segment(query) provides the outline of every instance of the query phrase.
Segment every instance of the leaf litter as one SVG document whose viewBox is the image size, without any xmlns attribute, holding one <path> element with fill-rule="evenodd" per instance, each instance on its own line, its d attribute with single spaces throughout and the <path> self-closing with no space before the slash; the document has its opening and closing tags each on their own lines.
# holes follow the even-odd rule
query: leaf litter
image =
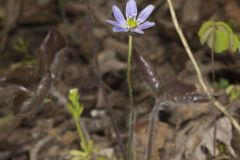
<svg viewBox="0 0 240 160">
<path fill-rule="evenodd" d="M 89 28 L 86 24 L 86 16 L 88 9 L 84 1 L 66 1 L 64 7 L 73 34 L 79 35 L 80 46 L 71 38 L 59 11 L 58 5 L 55 1 L 41 0 L 34 2 L 27 0 L 16 1 L 12 0 L 6 3 L 1 2 L 3 12 L 9 15 L 6 22 L 0 24 L 0 28 L 5 28 L 1 33 L 1 44 L 5 47 L 1 50 L 0 104 L 0 159 L 29 159 L 29 154 L 40 159 L 66 159 L 69 149 L 76 149 L 78 141 L 73 123 L 68 116 L 64 104 L 68 90 L 75 87 L 79 88 L 85 108 L 83 118 L 91 137 L 104 155 L 121 157 L 121 153 L 106 110 L 108 104 L 104 101 L 102 89 L 105 90 L 112 106 L 114 117 L 120 129 L 120 136 L 124 139 L 126 138 L 128 106 L 126 103 L 128 99 L 125 78 L 127 44 L 125 43 L 126 35 L 117 36 L 111 32 L 111 28 L 103 21 L 110 15 L 108 8 L 113 5 L 113 1 L 98 0 L 92 7 L 94 19 L 93 27 L 97 46 L 91 46 Z M 163 93 L 155 89 L 153 84 L 149 84 L 153 79 L 146 79 L 142 78 L 143 71 L 139 72 L 136 65 L 133 69 L 134 94 L 138 118 L 138 122 L 135 127 L 138 134 L 139 157 L 143 156 L 148 139 L 148 130 L 149 114 L 156 101 L 160 103 L 158 96 L 163 94 L 168 99 L 167 95 L 182 96 L 186 90 L 202 95 L 202 91 L 197 88 L 195 82 L 196 78 L 188 59 L 184 55 L 183 50 L 169 17 L 167 4 L 156 0 L 152 3 L 160 4 L 152 16 L 158 27 L 147 31 L 143 38 L 136 37 L 136 45 L 139 50 L 139 54 L 151 62 L 159 79 L 163 79 L 168 82 Z M 189 103 L 185 104 L 179 103 L 169 103 L 164 110 L 159 110 L 154 132 L 154 140 L 151 159 L 174 160 L 200 160 L 210 158 L 213 154 L 213 123 L 217 125 L 217 147 L 215 152 L 218 158 L 232 159 L 239 159 L 238 137 L 227 119 L 218 113 L 218 118 L 215 122 L 212 116 L 214 108 L 208 103 Z M 197 31 L 203 21 L 218 17 L 219 20 L 228 18 L 232 21 L 238 21 L 239 3 L 233 0 L 221 2 L 213 1 L 199 1 L 195 3 L 191 1 L 173 0 L 182 26 L 193 48 L 207 80 L 209 72 L 211 72 L 209 54 L 204 48 L 200 48 L 200 42 L 196 39 Z M 24 36 L 29 42 L 31 56 L 37 60 L 39 64 L 18 67 L 14 69 L 9 69 L 11 64 L 24 60 L 22 55 L 12 49 L 12 45 L 15 40 Z M 223 55 L 217 55 L 216 68 L 220 70 L 226 68 L 235 72 L 239 66 L 239 55 L 230 55 L 230 61 Z M 96 47 L 98 61 L 101 68 L 104 87 L 100 89 L 96 82 L 91 51 L 90 47 Z M 217 95 L 225 102 L 235 117 L 239 117 L 239 102 L 228 102 L 222 92 L 217 91 Z M 146 6 L 148 1 L 140 1 L 140 6 Z M 11 117 L 9 113 L 14 112 L 18 117 Z M 228 72 L 222 72 L 219 77 L 226 76 Z M 172 86 L 179 91 L 168 89 Z M 39 151 L 34 155 L 34 150 Z M 186 89 L 183 93 L 182 87 Z"/>
</svg>

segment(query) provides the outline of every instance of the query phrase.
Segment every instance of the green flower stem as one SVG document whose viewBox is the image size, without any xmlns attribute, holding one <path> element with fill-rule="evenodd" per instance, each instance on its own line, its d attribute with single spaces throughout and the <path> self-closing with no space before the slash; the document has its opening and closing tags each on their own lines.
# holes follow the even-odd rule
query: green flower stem
<svg viewBox="0 0 240 160">
<path fill-rule="evenodd" d="M 80 139 L 85 146 L 87 146 L 87 141 L 85 137 L 83 132 L 82 127 L 79 121 L 79 117 L 75 116 L 74 115 L 74 120 L 77 127 L 77 131 L 80 138 Z M 81 144 L 80 146 L 82 147 Z"/>
<path fill-rule="evenodd" d="M 133 158 L 134 159 L 136 159 L 136 155 L 134 143 L 133 144 L 134 138 L 134 130 L 133 126 L 135 123 L 135 113 L 133 99 L 132 84 L 131 79 L 132 81 L 131 74 L 131 70 L 132 54 L 132 46 L 133 40 L 132 35 L 129 35 L 129 39 L 128 54 L 128 58 L 127 75 L 127 79 L 129 95 L 130 105 L 130 129 L 129 133 L 128 150 L 128 158 L 129 156 L 131 160 L 132 159 L 130 154 L 132 150 Z"/>
<path fill-rule="evenodd" d="M 129 42 L 128 55 L 128 59 L 127 74 L 127 79 L 129 94 L 130 102 L 131 120 L 134 120 L 134 115 L 133 100 L 132 86 L 131 79 L 132 81 L 131 74 L 131 70 L 132 54 L 132 35 L 130 35 L 129 38 Z"/>
</svg>

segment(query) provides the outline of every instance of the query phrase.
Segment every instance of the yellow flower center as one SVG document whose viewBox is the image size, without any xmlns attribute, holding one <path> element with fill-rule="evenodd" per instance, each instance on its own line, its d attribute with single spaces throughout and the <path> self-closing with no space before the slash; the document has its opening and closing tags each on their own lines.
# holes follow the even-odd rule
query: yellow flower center
<svg viewBox="0 0 240 160">
<path fill-rule="evenodd" d="M 127 24 L 129 28 L 135 28 L 139 25 L 138 24 L 135 18 L 131 18 L 127 19 Z"/>
</svg>

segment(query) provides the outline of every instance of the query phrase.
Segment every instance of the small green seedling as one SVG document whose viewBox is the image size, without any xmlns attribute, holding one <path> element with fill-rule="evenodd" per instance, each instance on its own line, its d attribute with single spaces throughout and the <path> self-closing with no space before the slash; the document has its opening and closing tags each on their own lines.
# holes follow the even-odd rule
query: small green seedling
<svg viewBox="0 0 240 160">
<path fill-rule="evenodd" d="M 80 96 L 78 92 L 78 89 L 71 89 L 68 96 L 69 102 L 67 103 L 67 107 L 73 118 L 75 122 L 76 128 L 77 126 L 77 131 L 80 138 L 80 144 L 81 150 L 74 150 L 70 151 L 71 156 L 73 156 L 74 157 L 70 160 L 91 160 L 93 155 L 93 141 L 91 140 L 87 140 L 84 134 L 83 129 L 80 122 L 80 116 L 82 115 L 83 111 L 83 106 L 79 101 Z"/>
<path fill-rule="evenodd" d="M 79 102 L 80 96 L 78 90 L 79 89 L 71 89 L 68 96 L 69 102 L 67 103 L 67 107 L 73 118 L 75 122 L 76 128 L 77 126 L 77 131 L 81 142 L 80 143 L 81 150 L 72 150 L 70 151 L 70 155 L 72 156 L 71 160 L 90 160 L 94 159 L 99 160 L 106 160 L 106 158 L 95 154 L 96 150 L 93 145 L 93 141 L 86 138 L 84 134 L 83 128 L 80 122 L 80 118 L 82 114 L 84 109 L 82 104 Z"/>
<path fill-rule="evenodd" d="M 29 53 L 29 44 L 27 40 L 23 38 L 19 38 L 15 44 L 13 46 L 14 50 L 22 54 L 27 58 L 30 56 Z"/>
<path fill-rule="evenodd" d="M 218 21 L 217 22 L 211 21 L 206 21 L 201 27 L 198 33 L 200 40 L 200 41 L 202 45 L 207 44 L 209 48 L 210 48 L 216 53 L 221 53 L 227 50 L 229 50 L 232 52 L 236 52 L 239 47 L 239 40 L 237 34 L 235 34 L 229 25 L 224 22 Z"/>
<path fill-rule="evenodd" d="M 20 67 L 27 66 L 31 65 L 30 66 L 32 65 L 36 65 L 37 64 L 37 60 L 35 59 L 27 59 L 13 64 L 9 67 L 12 69 L 14 69 Z"/>
<path fill-rule="evenodd" d="M 234 33 L 230 26 L 224 22 L 220 21 L 214 22 L 216 21 L 206 21 L 201 27 L 198 33 L 200 40 L 200 41 L 202 45 L 207 44 L 210 49 L 211 49 L 212 53 L 212 58 L 214 58 L 213 53 L 213 52 L 217 53 L 221 53 L 227 50 L 230 50 L 231 52 L 235 52 L 240 49 L 240 43 L 238 35 Z M 228 81 L 223 79 L 218 82 L 219 83 L 214 83 L 215 88 L 222 89 L 224 89 L 226 94 L 228 95 L 230 101 L 237 100 L 240 96 L 240 86 L 236 85 L 230 85 Z M 214 72 L 213 70 L 213 74 L 214 76 Z"/>
<path fill-rule="evenodd" d="M 19 38 L 15 44 L 13 45 L 13 49 L 24 56 L 23 60 L 21 62 L 15 63 L 12 65 L 11 66 L 12 69 L 23 66 L 34 65 L 38 64 L 37 63 L 37 61 L 30 53 L 29 42 L 24 38 Z"/>
<path fill-rule="evenodd" d="M 214 82 L 214 87 L 217 89 L 228 89 L 226 88 L 230 85 L 228 80 L 227 80 L 223 78 L 221 78 L 218 82 Z"/>
<path fill-rule="evenodd" d="M 230 101 L 234 101 L 240 98 L 240 85 L 232 85 L 228 86 L 226 90 L 225 90 L 227 95 L 228 95 Z"/>
<path fill-rule="evenodd" d="M 220 79 L 219 81 L 214 83 L 214 87 L 218 89 L 223 89 L 225 90 L 225 94 L 227 95 L 229 100 L 232 101 L 234 101 L 240 98 L 240 85 L 231 85 L 228 80 L 224 79 Z"/>
</svg>

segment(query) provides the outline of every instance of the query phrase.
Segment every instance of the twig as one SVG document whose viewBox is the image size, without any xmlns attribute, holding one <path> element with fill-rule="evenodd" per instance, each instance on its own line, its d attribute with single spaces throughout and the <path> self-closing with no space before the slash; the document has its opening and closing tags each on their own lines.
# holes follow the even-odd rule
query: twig
<svg viewBox="0 0 240 160">
<path fill-rule="evenodd" d="M 214 122 L 213 137 L 213 160 L 216 160 L 216 140 L 217 130 L 217 126 L 216 122 Z M 215 83 L 215 70 L 214 66 L 215 58 L 214 53 L 212 47 L 211 49 L 211 59 L 212 75 L 212 82 Z M 214 120 L 217 120 L 217 110 L 214 110 L 213 117 L 214 115 Z M 215 47 L 215 40 L 216 36 L 214 35 L 213 37 L 214 41 L 213 39 L 214 45 L 214 49 Z M 214 91 L 213 94 L 214 96 Z"/>
<path fill-rule="evenodd" d="M 53 137 L 49 136 L 45 137 L 37 142 L 35 146 L 31 149 L 30 154 L 30 160 L 38 160 L 38 154 L 44 146 L 48 143 L 53 140 Z"/>
<path fill-rule="evenodd" d="M 203 77 L 200 69 L 194 57 L 192 52 L 184 35 L 181 29 L 177 20 L 175 11 L 173 7 L 172 1 L 171 0 L 167 0 L 169 6 L 170 12 L 172 19 L 174 25 L 177 32 L 188 55 L 194 67 L 197 74 L 198 81 L 199 81 L 204 91 L 207 95 L 216 108 L 219 110 L 227 117 L 238 132 L 240 136 L 240 127 L 238 123 L 234 117 L 230 114 L 224 106 L 213 97 L 211 93 L 208 89 L 203 79 Z"/>
<path fill-rule="evenodd" d="M 153 143 L 154 133 L 155 124 L 157 120 L 156 117 L 157 119 L 158 114 L 158 110 L 160 110 L 162 106 L 162 104 L 158 105 L 155 101 L 155 104 L 150 114 L 148 130 L 148 136 L 146 150 L 144 156 L 144 160 L 150 160 L 151 156 Z"/>
</svg>

